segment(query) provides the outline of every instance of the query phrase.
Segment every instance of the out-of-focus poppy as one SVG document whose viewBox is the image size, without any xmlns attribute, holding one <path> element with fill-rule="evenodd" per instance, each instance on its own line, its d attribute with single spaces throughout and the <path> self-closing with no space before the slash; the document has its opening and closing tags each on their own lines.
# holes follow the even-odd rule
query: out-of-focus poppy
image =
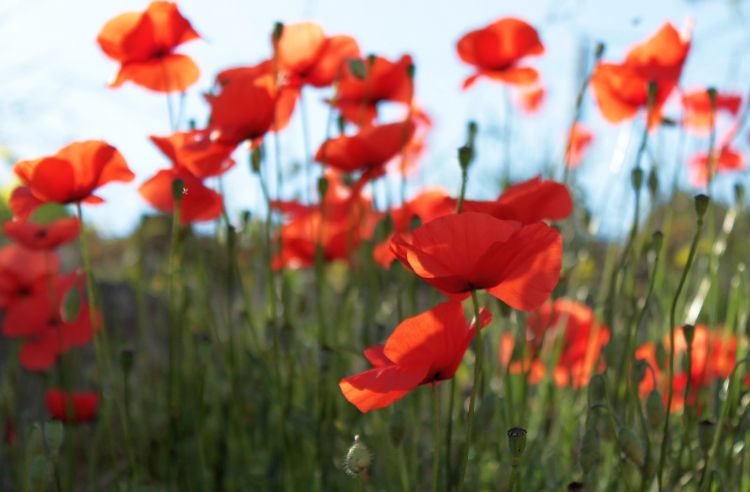
<svg viewBox="0 0 750 492">
<path fill-rule="evenodd" d="M 509 366 L 511 372 L 528 372 L 531 384 L 539 382 L 546 372 L 546 365 L 541 359 L 544 354 L 553 354 L 557 347 L 559 335 L 563 337 L 558 358 L 551 377 L 558 386 L 578 388 L 585 386 L 596 368 L 601 365 L 600 356 L 602 348 L 610 339 L 610 332 L 595 319 L 592 309 L 586 305 L 569 299 L 559 299 L 545 303 L 539 310 L 530 313 L 526 323 L 526 338 L 525 357 L 519 362 L 511 363 L 514 344 L 512 335 L 508 334 L 500 343 L 500 361 L 503 366 Z"/>
<path fill-rule="evenodd" d="M 326 36 L 321 26 L 313 22 L 301 22 L 284 25 L 279 38 L 275 45 L 276 58 L 278 63 L 278 69 L 287 79 L 289 86 L 300 87 L 307 84 L 316 87 L 325 87 L 331 85 L 339 75 L 346 60 L 360 57 L 359 47 L 355 39 L 347 35 Z"/>
<path fill-rule="evenodd" d="M 464 90 L 474 84 L 478 78 L 485 77 L 516 85 L 527 85 L 532 84 L 538 80 L 538 73 L 535 69 L 521 65 L 527 57 L 544 54 L 544 47 L 536 30 L 530 25 L 524 21 L 516 18 L 503 18 L 483 28 L 469 32 L 460 39 L 457 44 L 457 50 L 460 58 L 465 62 L 476 67 L 477 72 L 466 79 L 463 84 Z"/>
<path fill-rule="evenodd" d="M 164 1 L 156 1 L 151 3 L 144 12 L 131 12 L 119 15 L 106 23 L 99 34 L 97 40 L 101 48 L 108 57 L 120 63 L 120 70 L 109 86 L 118 88 L 127 80 L 156 92 L 167 92 L 184 91 L 199 79 L 200 71 L 194 61 L 186 55 L 174 53 L 175 49 L 181 44 L 200 37 L 178 10 L 176 4 Z"/>
<path fill-rule="evenodd" d="M 647 109 L 648 97 L 648 87 L 650 82 L 656 83 L 656 91 L 653 110 L 648 123 L 649 129 L 661 122 L 663 106 L 672 92 L 677 86 L 690 46 L 689 34 L 681 34 L 672 24 L 666 23 L 653 37 L 631 49 L 623 63 L 599 63 L 592 74 L 591 83 L 595 97 L 603 115 L 610 122 L 619 122 L 634 117 L 640 109 Z"/>
<path fill-rule="evenodd" d="M 724 144 L 716 152 L 715 150 L 709 164 L 709 157 L 708 153 L 699 153 L 693 156 L 690 161 L 690 180 L 692 185 L 696 187 L 703 187 L 707 185 L 710 176 L 713 180 L 717 174 L 735 171 L 740 171 L 745 169 L 745 159 L 741 152 L 728 144 Z M 713 169 L 709 170 L 710 165 Z"/>
<path fill-rule="evenodd" d="M 392 251 L 403 264 L 417 275 L 447 295 L 460 298 L 467 297 L 472 290 L 485 289 L 491 294 L 514 308 L 526 311 L 536 309 L 546 301 L 559 279 L 562 251 L 562 242 L 560 233 L 543 223 L 527 225 L 512 220 L 500 220 L 484 213 L 466 212 L 461 214 L 443 216 L 425 224 L 408 234 L 395 233 L 391 243 Z"/>
<path fill-rule="evenodd" d="M 224 143 L 210 138 L 210 130 L 201 129 L 183 132 L 177 132 L 165 137 L 151 136 L 152 141 L 172 162 L 175 167 L 185 169 L 196 177 L 202 179 L 223 174 L 235 164 L 230 157 L 236 146 Z"/>
<path fill-rule="evenodd" d="M 539 112 L 546 99 L 546 91 L 544 87 L 540 85 L 528 89 L 523 87 L 519 90 L 513 93 L 513 100 L 518 107 L 527 115 L 533 115 Z"/>
<path fill-rule="evenodd" d="M 593 142 L 594 134 L 581 123 L 575 123 L 571 130 L 566 143 L 565 161 L 570 168 L 573 169 L 579 166 L 583 160 L 586 152 Z"/>
<path fill-rule="evenodd" d="M 57 388 L 51 388 L 46 393 L 46 404 L 49 414 L 55 419 L 70 423 L 82 423 L 91 421 L 95 419 L 97 414 L 99 399 L 98 395 L 94 392 L 81 392 L 69 393 Z"/>
<path fill-rule="evenodd" d="M 685 405 L 684 392 L 689 379 L 691 388 L 688 397 L 687 405 L 696 405 L 700 391 L 708 387 L 714 382 L 729 376 L 736 362 L 737 340 L 734 335 L 726 335 L 716 330 L 711 330 L 704 325 L 696 325 L 692 347 L 691 370 L 689 376 L 686 372 L 686 361 L 680 361 L 687 357 L 687 344 L 682 327 L 675 328 L 675 373 L 673 381 L 674 394 L 673 392 L 672 411 L 679 410 Z M 647 361 L 653 370 L 653 374 L 648 369 L 639 385 L 639 393 L 644 396 L 654 389 L 659 389 L 666 400 L 669 382 L 666 361 L 661 365 L 656 355 L 656 345 L 652 343 L 645 343 L 636 350 L 635 358 Z M 669 337 L 665 335 L 664 348 L 669 352 Z"/>
<path fill-rule="evenodd" d="M 711 106 L 709 96 L 707 90 L 698 90 L 682 95 L 682 105 L 684 110 L 683 123 L 686 128 L 700 134 L 704 134 L 710 131 L 711 123 Z M 737 94 L 718 92 L 716 96 L 715 105 L 715 114 L 717 115 L 721 112 L 726 112 L 732 116 L 736 116 L 739 110 L 743 98 Z"/>
<path fill-rule="evenodd" d="M 138 190 L 141 196 L 153 207 L 165 213 L 173 213 L 175 206 L 173 191 L 173 182 L 179 178 L 183 183 L 183 193 L 180 203 L 180 223 L 187 224 L 197 221 L 206 221 L 213 220 L 220 216 L 223 210 L 223 202 L 220 194 L 205 186 L 202 181 L 184 169 L 176 168 L 162 170 L 141 185 Z"/>
<path fill-rule="evenodd" d="M 21 366 L 30 371 L 45 371 L 54 365 L 61 354 L 65 354 L 73 348 L 83 346 L 90 342 L 94 335 L 94 331 L 99 329 L 99 323 L 91 323 L 89 305 L 85 303 L 81 305 L 77 319 L 70 322 L 64 321 L 60 316 L 55 316 L 49 320 L 43 331 L 39 332 L 25 340 L 21 348 L 19 355 Z"/>
<path fill-rule="evenodd" d="M 10 206 L 15 216 L 25 219 L 39 206 L 45 203 L 58 203 L 62 204 L 77 203 L 97 204 L 104 202 L 101 198 L 93 194 L 97 188 L 114 181 L 130 182 L 134 177 L 125 160 L 116 148 L 102 141 L 82 141 L 72 143 L 62 148 L 54 155 L 33 160 L 21 161 L 15 164 L 14 171 L 24 184 L 13 191 L 10 201 Z"/>
<path fill-rule="evenodd" d="M 80 223 L 77 218 L 71 217 L 59 219 L 48 224 L 40 224 L 32 222 L 19 220 L 14 220 L 6 221 L 3 225 L 3 230 L 8 237 L 28 249 L 41 250 L 51 250 L 76 239 L 80 232 Z"/>
<path fill-rule="evenodd" d="M 362 241 L 371 237 L 380 214 L 372 210 L 371 200 L 361 194 L 358 189 L 345 186 L 337 175 L 329 172 L 327 176 L 329 185 L 323 204 L 304 205 L 293 202 L 275 202 L 271 205 L 289 216 L 280 231 L 281 251 L 273 261 L 274 268 L 289 267 L 296 268 L 309 266 L 315 263 L 316 248 L 320 245 L 324 261 L 343 260 L 349 259 L 352 252 L 358 248 Z"/>
<path fill-rule="evenodd" d="M 341 113 L 345 120 L 360 126 L 371 125 L 377 116 L 378 103 L 386 101 L 408 104 L 412 101 L 414 88 L 411 73 L 412 59 L 409 55 L 405 55 L 395 62 L 379 56 L 372 56 L 349 63 L 347 68 L 343 71 L 335 98 L 331 102 Z M 353 66 L 363 67 L 364 73 L 353 73 Z"/>
<path fill-rule="evenodd" d="M 344 378 L 338 384 L 345 398 L 363 412 L 383 408 L 390 405 L 421 385 L 432 384 L 452 378 L 461 362 L 470 342 L 476 333 L 476 319 L 468 326 L 461 302 L 448 301 L 420 314 L 405 320 L 399 324 L 384 345 L 373 346 L 365 350 L 365 356 L 374 367 L 358 374 Z M 491 319 L 491 314 L 483 309 L 480 313 L 480 326 L 484 327 Z"/>
<path fill-rule="evenodd" d="M 268 131 L 283 129 L 289 122 L 300 91 L 276 82 L 272 59 L 253 66 L 232 68 L 223 71 L 216 75 L 215 91 L 205 96 L 211 107 L 211 122 L 209 128 L 212 132 L 212 136 L 224 143 L 235 145 L 247 140 L 253 143 L 263 137 Z"/>
<path fill-rule="evenodd" d="M 402 151 L 409 141 L 414 131 L 414 124 L 408 121 L 377 126 L 372 126 L 361 129 L 356 135 L 335 137 L 324 142 L 317 151 L 315 157 L 316 161 L 335 169 L 346 172 L 361 170 L 381 170 L 387 162 Z"/>
<path fill-rule="evenodd" d="M 415 174 L 418 168 L 418 164 L 425 153 L 427 146 L 428 136 L 432 128 L 433 124 L 431 117 L 421 108 L 415 107 L 410 110 L 409 116 L 414 126 L 414 130 L 410 138 L 403 148 L 401 152 L 392 158 L 386 165 L 387 173 L 407 177 Z"/>
</svg>

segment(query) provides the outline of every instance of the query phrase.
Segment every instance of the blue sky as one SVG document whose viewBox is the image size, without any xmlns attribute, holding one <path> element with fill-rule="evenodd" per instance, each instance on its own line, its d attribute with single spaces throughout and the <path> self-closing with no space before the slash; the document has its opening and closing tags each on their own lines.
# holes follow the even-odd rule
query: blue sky
<svg viewBox="0 0 750 492">
<path fill-rule="evenodd" d="M 454 151 L 464 141 L 466 120 L 478 120 L 481 132 L 478 163 L 468 193 L 476 197 L 494 197 L 498 192 L 494 181 L 486 176 L 499 176 L 504 147 L 495 133 L 505 122 L 505 88 L 484 81 L 465 93 L 459 90 L 462 79 L 471 71 L 455 55 L 455 42 L 462 34 L 504 16 L 518 16 L 538 27 L 548 51 L 535 62 L 549 91 L 546 106 L 540 115 L 530 118 L 512 117 L 512 175 L 518 179 L 538 174 L 542 162 L 560 156 L 578 78 L 581 50 L 600 40 L 607 44 L 605 59 L 619 60 L 632 44 L 646 38 L 668 20 L 679 26 L 692 17 L 694 42 L 682 80 L 687 89 L 710 85 L 745 93 L 750 83 L 748 60 L 744 51 L 750 32 L 744 4 L 729 1 L 691 2 L 674 0 L 598 1 L 533 0 L 529 1 L 365 0 L 252 1 L 246 0 L 182 0 L 178 5 L 205 39 L 187 44 L 180 50 L 193 56 L 202 69 L 202 78 L 186 98 L 186 115 L 204 122 L 208 111 L 199 93 L 209 87 L 215 73 L 225 67 L 252 64 L 270 55 L 269 34 L 275 21 L 317 20 L 329 34 L 344 33 L 355 35 L 363 51 L 393 57 L 410 52 L 417 64 L 417 97 L 436 121 L 429 152 L 412 190 L 423 184 L 441 184 L 454 191 L 459 176 Z M 169 133 L 165 98 L 129 84 L 116 91 L 105 87 L 117 67 L 101 53 L 94 39 L 105 21 L 123 11 L 144 9 L 148 2 L 119 0 L 3 0 L 0 10 L 0 64 L 5 75 L 0 80 L 0 143 L 22 159 L 53 153 L 72 140 L 105 139 L 120 149 L 138 177 L 135 183 L 109 185 L 102 192 L 108 203 L 86 209 L 86 214 L 104 234 L 126 233 L 149 208 L 137 195 L 137 184 L 169 164 L 148 140 L 148 135 Z M 589 100 L 584 119 L 598 137 L 579 178 L 588 202 L 601 222 L 601 233 L 617 233 L 626 222 L 631 197 L 624 185 L 632 161 L 633 135 L 638 134 L 638 123 L 614 126 L 605 123 Z M 260 190 L 240 154 L 237 166 L 225 180 L 230 211 L 260 207 Z M 326 91 L 307 93 L 313 146 L 322 141 L 327 113 L 321 102 Z M 282 136 L 284 162 L 303 160 L 301 123 L 296 119 Z M 664 149 L 666 173 L 674 166 L 674 130 L 668 130 L 654 140 L 656 148 Z M 727 197 L 736 176 L 718 181 L 720 193 Z M 10 166 L 2 167 L 0 184 L 9 185 Z M 688 150 L 705 148 L 705 140 L 690 140 Z M 681 171 L 681 182 L 687 187 L 686 172 Z M 740 137 L 744 150 L 748 138 Z"/>
</svg>

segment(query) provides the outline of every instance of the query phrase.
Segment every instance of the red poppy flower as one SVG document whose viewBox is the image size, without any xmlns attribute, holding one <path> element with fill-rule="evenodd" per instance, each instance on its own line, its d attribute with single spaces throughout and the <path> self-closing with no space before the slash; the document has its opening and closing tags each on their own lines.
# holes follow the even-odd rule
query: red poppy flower
<svg viewBox="0 0 750 492">
<path fill-rule="evenodd" d="M 315 157 L 316 161 L 341 171 L 348 172 L 371 169 L 379 170 L 391 159 L 402 151 L 410 139 L 414 131 L 414 125 L 408 121 L 377 126 L 371 126 L 363 129 L 355 135 L 335 137 L 324 142 L 318 149 Z"/>
<path fill-rule="evenodd" d="M 339 386 L 345 398 L 363 412 L 386 407 L 405 396 L 409 392 L 424 384 L 433 384 L 453 377 L 476 331 L 476 320 L 468 327 L 461 302 L 450 301 L 438 305 L 430 310 L 405 320 L 399 324 L 384 345 L 373 346 L 365 350 L 365 356 L 375 368 L 339 380 Z M 480 313 L 480 326 L 484 327 L 491 321 L 491 314 L 483 309 Z"/>
<path fill-rule="evenodd" d="M 583 160 L 586 152 L 593 142 L 594 134 L 583 125 L 580 123 L 575 123 L 569 135 L 566 150 L 565 161 L 571 169 L 573 169 L 579 166 Z"/>
<path fill-rule="evenodd" d="M 210 139 L 210 130 L 193 130 L 185 132 L 177 132 L 165 137 L 151 136 L 152 141 L 172 162 L 175 167 L 185 169 L 194 176 L 201 179 L 222 174 L 231 168 L 235 163 L 230 157 L 236 146 Z"/>
<path fill-rule="evenodd" d="M 211 107 L 211 122 L 209 127 L 217 139 L 224 143 L 235 145 L 246 140 L 253 142 L 261 138 L 272 129 L 281 130 L 288 124 L 294 109 L 299 93 L 298 89 L 282 84 L 278 84 L 275 80 L 272 60 L 268 60 L 254 66 L 233 68 L 222 71 L 216 77 L 216 91 L 205 96 Z"/>
<path fill-rule="evenodd" d="M 520 66 L 526 57 L 543 54 L 544 47 L 536 30 L 530 25 L 522 20 L 514 18 L 503 18 L 481 29 L 472 31 L 462 37 L 457 44 L 457 50 L 460 58 L 465 62 L 476 67 L 477 72 L 466 79 L 463 84 L 464 89 L 468 88 L 480 77 L 485 77 L 516 85 L 527 85 L 532 84 L 538 80 L 538 74 L 536 70 L 530 67 Z"/>
<path fill-rule="evenodd" d="M 3 225 L 3 230 L 8 237 L 29 249 L 40 250 L 52 250 L 65 243 L 75 240 L 78 236 L 80 232 L 80 221 L 76 218 L 63 218 L 44 225 L 27 221 L 14 220 L 6 221 Z"/>
<path fill-rule="evenodd" d="M 59 356 L 66 353 L 75 347 L 84 346 L 92 340 L 94 331 L 99 329 L 100 325 L 91 323 L 90 318 L 90 311 L 88 305 L 84 303 L 81 307 L 77 319 L 67 323 L 60 316 L 55 316 L 49 320 L 43 330 L 24 341 L 19 354 L 21 366 L 30 371 L 43 371 L 53 367 Z"/>
<path fill-rule="evenodd" d="M 719 151 L 714 153 L 711 164 L 713 168 L 712 177 L 720 173 L 736 171 L 740 171 L 745 169 L 745 157 L 738 151 L 727 144 L 720 147 Z M 707 185 L 709 174 L 709 158 L 707 153 L 698 153 L 691 158 L 690 163 L 690 180 L 692 185 L 696 187 L 703 187 Z"/>
<path fill-rule="evenodd" d="M 357 42 L 350 36 L 342 35 L 327 37 L 319 25 L 312 22 L 302 22 L 293 24 L 284 24 L 280 38 L 275 44 L 278 68 L 287 78 L 290 85 L 300 87 L 304 85 L 311 85 L 315 87 L 325 87 L 330 85 L 334 82 L 346 60 L 360 57 L 360 52 Z"/>
<path fill-rule="evenodd" d="M 364 78 L 357 74 L 352 73 L 351 65 L 343 71 L 335 98 L 332 102 L 346 120 L 360 126 L 366 126 L 371 124 L 377 116 L 377 107 L 380 102 L 387 101 L 410 104 L 413 96 L 413 80 L 409 73 L 412 62 L 412 58 L 408 55 L 403 55 L 396 63 L 379 56 L 373 56 L 359 61 L 365 69 Z"/>
<path fill-rule="evenodd" d="M 386 163 L 387 173 L 402 176 L 413 176 L 417 170 L 419 162 L 427 150 L 427 144 L 428 136 L 432 128 L 433 124 L 431 117 L 421 108 L 415 107 L 409 112 L 409 116 L 414 126 L 414 131 L 400 153 L 396 155 Z"/>
<path fill-rule="evenodd" d="M 533 115 L 539 112 L 546 98 L 546 90 L 541 85 L 527 89 L 523 88 L 521 90 L 514 92 L 514 103 L 527 115 Z"/>
<path fill-rule="evenodd" d="M 539 382 L 546 373 L 546 364 L 542 361 L 543 355 L 554 353 L 557 347 L 557 338 L 562 331 L 563 340 L 558 358 L 552 376 L 555 383 L 561 387 L 580 388 L 588 384 L 590 377 L 596 368 L 601 367 L 600 354 L 610 337 L 609 330 L 598 323 L 591 308 L 584 304 L 569 299 L 560 299 L 546 303 L 538 310 L 531 313 L 526 321 L 526 338 L 527 344 L 524 358 L 519 362 L 511 362 L 514 345 L 513 336 L 509 334 L 502 339 L 500 347 L 500 361 L 503 366 L 509 366 L 511 373 L 528 372 L 531 384 Z"/>
<path fill-rule="evenodd" d="M 726 335 L 716 330 L 710 330 L 704 325 L 696 325 L 694 333 L 690 376 L 685 371 L 687 361 L 680 361 L 687 356 L 687 346 L 682 327 L 675 328 L 675 373 L 673 383 L 674 392 L 673 394 L 672 411 L 680 410 L 684 405 L 684 391 L 689 378 L 691 387 L 687 403 L 692 406 L 697 403 L 699 392 L 708 387 L 714 382 L 729 377 L 736 361 L 737 341 L 735 335 Z M 639 386 L 639 393 L 644 396 L 657 387 L 662 393 L 666 402 L 668 387 L 668 366 L 660 365 L 656 355 L 656 344 L 646 343 L 636 349 L 636 359 L 646 360 L 655 372 L 656 384 L 650 371 L 647 370 Z M 664 348 L 669 351 L 669 337 L 665 336 Z"/>
<path fill-rule="evenodd" d="M 220 194 L 205 186 L 202 181 L 185 170 L 178 168 L 170 168 L 159 172 L 140 186 L 138 191 L 145 200 L 156 209 L 165 213 L 174 213 L 173 182 L 178 179 L 182 179 L 184 191 L 180 204 L 180 223 L 187 224 L 197 221 L 209 221 L 218 218 L 223 210 L 223 202 Z"/>
<path fill-rule="evenodd" d="M 686 94 L 682 96 L 682 103 L 684 111 L 683 119 L 684 127 L 695 132 L 705 134 L 710 130 L 711 124 L 711 107 L 709 95 L 706 90 L 698 90 Z M 715 106 L 716 115 L 721 112 L 726 112 L 733 116 L 737 116 L 742 100 L 741 95 L 718 92 L 716 97 Z"/>
<path fill-rule="evenodd" d="M 689 35 L 682 36 L 672 24 L 667 23 L 651 38 L 631 49 L 623 63 L 600 63 L 592 74 L 591 83 L 596 99 L 604 117 L 611 122 L 619 122 L 634 117 L 639 110 L 647 107 L 649 82 L 656 82 L 657 89 L 653 110 L 648 124 L 650 129 L 661 121 L 662 108 L 668 97 L 677 86 L 690 45 Z"/>
<path fill-rule="evenodd" d="M 456 297 L 466 297 L 473 289 L 484 289 L 514 308 L 526 311 L 537 308 L 548 298 L 559 279 L 562 251 L 562 239 L 558 232 L 543 223 L 524 225 L 517 221 L 501 220 L 482 213 L 468 212 L 457 215 L 443 216 L 425 224 L 409 234 L 395 234 L 391 243 L 392 251 L 405 266 L 445 294 Z"/>
<path fill-rule="evenodd" d="M 77 203 L 97 204 L 104 202 L 101 198 L 93 194 L 96 189 L 113 181 L 130 182 L 134 177 L 123 157 L 116 148 L 102 141 L 83 141 L 71 143 L 59 150 L 56 155 L 15 163 L 14 171 L 24 184 L 14 190 L 10 199 L 10 206 L 15 216 L 25 219 L 40 205 L 46 203 L 58 203 L 62 204 Z"/>
<path fill-rule="evenodd" d="M 325 261 L 348 260 L 353 252 L 358 248 L 362 241 L 371 237 L 380 215 L 372 210 L 371 199 L 362 196 L 357 188 L 351 189 L 343 185 L 339 177 L 332 173 L 328 173 L 329 188 L 326 194 L 323 205 L 304 205 L 294 202 L 273 202 L 272 206 L 288 215 L 289 219 L 282 227 L 280 233 L 282 248 L 280 253 L 273 261 L 274 268 L 289 267 L 296 268 L 309 266 L 315 263 L 316 246 L 320 243 Z"/>
<path fill-rule="evenodd" d="M 46 403 L 48 411 L 53 418 L 70 423 L 80 423 L 93 421 L 96 417 L 99 401 L 98 395 L 94 392 L 84 392 L 68 393 L 60 389 L 53 388 L 46 392 Z"/>
<path fill-rule="evenodd" d="M 509 187 L 494 201 L 464 200 L 463 211 L 469 211 L 485 213 L 502 220 L 513 220 L 526 224 L 530 224 L 545 220 L 563 220 L 571 214 L 573 209 L 573 202 L 568 188 L 563 184 L 550 180 L 543 180 L 539 176 L 517 183 Z M 455 204 L 455 200 L 451 203 Z"/>
<path fill-rule="evenodd" d="M 106 55 L 120 64 L 120 70 L 110 86 L 119 88 L 126 80 L 156 92 L 165 92 L 184 91 L 198 80 L 200 73 L 199 69 L 192 59 L 185 55 L 173 53 L 177 47 L 186 42 L 200 37 L 187 20 L 180 14 L 175 3 L 155 0 L 144 12 L 131 12 L 119 15 L 107 22 L 97 37 L 97 41 Z"/>
</svg>

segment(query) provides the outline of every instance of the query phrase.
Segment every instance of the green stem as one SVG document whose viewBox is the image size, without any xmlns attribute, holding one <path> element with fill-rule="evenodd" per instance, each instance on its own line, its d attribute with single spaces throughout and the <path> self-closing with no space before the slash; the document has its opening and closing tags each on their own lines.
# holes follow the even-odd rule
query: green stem
<svg viewBox="0 0 750 492">
<path fill-rule="evenodd" d="M 433 406 L 433 444 L 434 442 L 433 459 L 432 490 L 435 492 L 439 489 L 439 477 L 440 449 L 440 412 L 439 397 L 435 382 L 431 386 Z"/>
</svg>

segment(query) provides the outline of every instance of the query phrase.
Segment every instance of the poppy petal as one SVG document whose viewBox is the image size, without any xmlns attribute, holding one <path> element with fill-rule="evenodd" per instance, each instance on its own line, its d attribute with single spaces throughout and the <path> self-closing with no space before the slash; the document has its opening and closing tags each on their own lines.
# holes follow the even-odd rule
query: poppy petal
<svg viewBox="0 0 750 492">
<path fill-rule="evenodd" d="M 341 379 L 339 386 L 345 398 L 362 412 L 383 408 L 402 398 L 409 392 L 418 387 L 427 374 L 429 367 L 407 367 L 396 365 L 389 365 L 368 370 L 358 374 Z"/>
</svg>

